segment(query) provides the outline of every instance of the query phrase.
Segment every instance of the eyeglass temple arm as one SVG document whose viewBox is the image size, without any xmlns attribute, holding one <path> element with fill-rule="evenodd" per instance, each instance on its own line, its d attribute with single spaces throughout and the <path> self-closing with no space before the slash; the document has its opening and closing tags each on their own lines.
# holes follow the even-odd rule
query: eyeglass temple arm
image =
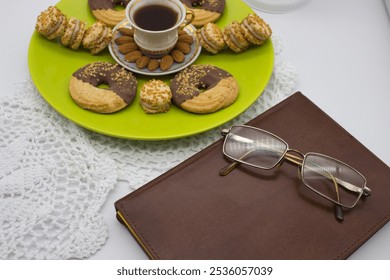
<svg viewBox="0 0 390 280">
<path fill-rule="evenodd" d="M 221 176 L 225 176 L 227 175 L 237 167 L 238 164 L 239 166 L 239 162 L 235 161 L 231 163 L 232 164 L 227 165 L 219 170 L 219 175 Z"/>
<path fill-rule="evenodd" d="M 336 193 L 337 200 L 340 204 L 341 203 L 339 189 L 339 185 L 336 178 L 331 174 L 328 172 L 326 172 L 332 180 Z M 335 207 L 335 215 L 337 220 L 341 222 L 344 220 L 344 216 L 343 214 L 342 207 L 341 206 L 336 204 Z"/>
<path fill-rule="evenodd" d="M 219 170 L 219 175 L 221 176 L 225 176 L 227 175 L 237 167 L 237 166 L 241 163 L 237 161 L 233 161 L 233 162 L 227 165 Z M 244 159 L 247 155 L 256 150 L 251 150 L 253 151 L 250 151 L 241 157 L 240 156 L 240 160 Z"/>
<path fill-rule="evenodd" d="M 239 165 L 239 162 L 237 161 L 233 161 L 233 162 L 224 167 L 219 170 L 219 175 L 221 176 L 225 176 L 227 175 Z M 231 129 L 224 129 L 221 131 L 221 135 L 224 137 L 225 137 L 229 134 L 230 130 Z M 248 154 L 246 154 L 239 159 L 241 159 L 245 156 Z"/>
</svg>

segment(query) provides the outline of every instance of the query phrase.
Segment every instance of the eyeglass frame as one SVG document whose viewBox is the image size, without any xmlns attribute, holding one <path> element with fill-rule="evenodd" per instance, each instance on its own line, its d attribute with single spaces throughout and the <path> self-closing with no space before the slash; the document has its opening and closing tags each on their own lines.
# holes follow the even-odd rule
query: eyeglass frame
<svg viewBox="0 0 390 280">
<path fill-rule="evenodd" d="M 362 196 L 367 197 L 372 194 L 372 190 L 367 185 L 367 180 L 358 170 L 346 163 L 330 156 L 315 152 L 311 152 L 303 153 L 294 149 L 290 149 L 288 143 L 280 137 L 264 129 L 246 125 L 234 125 L 229 129 L 224 129 L 220 132 L 224 138 L 224 141 L 222 149 L 224 155 L 232 160 L 232 163 L 220 169 L 219 173 L 222 177 L 228 175 L 239 163 L 263 170 L 269 170 L 281 166 L 285 159 L 286 160 L 295 164 L 298 165 L 299 178 L 305 186 L 315 193 L 335 204 L 335 211 L 336 219 L 340 222 L 344 220 L 342 209 L 342 207 L 349 209 L 354 208 L 362 197 Z M 355 172 L 363 178 L 364 184 L 356 199 L 355 203 L 350 206 L 345 205 L 338 201 L 334 200 L 307 184 L 305 182 L 302 175 L 302 167 L 304 166 L 306 158 L 310 155 L 315 155 L 335 161 L 342 164 Z M 276 163 L 270 167 L 263 167 L 237 159 L 229 155 L 225 150 L 226 143 L 228 138 L 226 137 L 234 127 L 240 127 L 252 129 L 265 133 L 275 138 L 284 143 L 286 147 L 284 152 Z M 289 152 L 299 154 L 301 158 L 290 154 L 288 155 Z M 337 181 L 336 179 L 336 184 L 341 184 Z M 353 185 L 349 183 L 343 182 L 349 185 Z"/>
</svg>

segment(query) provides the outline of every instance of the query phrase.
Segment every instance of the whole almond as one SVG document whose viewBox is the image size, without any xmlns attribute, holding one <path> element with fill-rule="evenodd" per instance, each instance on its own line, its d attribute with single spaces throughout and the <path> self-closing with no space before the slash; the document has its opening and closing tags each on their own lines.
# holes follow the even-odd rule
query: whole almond
<svg viewBox="0 0 390 280">
<path fill-rule="evenodd" d="M 122 35 L 131 36 L 131 37 L 134 36 L 134 30 L 129 28 L 121 27 L 123 28 L 119 28 L 118 30 Z"/>
<path fill-rule="evenodd" d="M 180 63 L 184 61 L 185 60 L 185 56 L 181 51 L 177 50 L 174 50 L 170 53 L 173 58 L 175 62 Z"/>
<path fill-rule="evenodd" d="M 118 51 L 121 53 L 126 55 L 127 54 L 138 49 L 138 46 L 134 43 L 126 43 L 118 46 Z"/>
<path fill-rule="evenodd" d="M 151 59 L 148 65 L 148 70 L 151 71 L 155 71 L 160 66 L 160 62 L 156 59 Z"/>
<path fill-rule="evenodd" d="M 160 69 L 163 71 L 165 71 L 172 67 L 174 61 L 172 56 L 170 55 L 166 55 L 162 57 L 160 64 Z"/>
<path fill-rule="evenodd" d="M 177 42 L 176 47 L 175 45 L 175 49 L 179 50 L 180 51 L 185 54 L 186 54 L 190 53 L 191 49 L 190 45 L 186 43 L 182 42 Z"/>
<path fill-rule="evenodd" d="M 120 45 L 128 43 L 134 43 L 134 38 L 129 36 L 121 36 L 117 38 L 113 41 L 117 44 Z"/>
<path fill-rule="evenodd" d="M 193 43 L 193 38 L 192 36 L 187 34 L 183 34 L 184 35 L 180 35 L 178 38 L 178 42 L 181 42 L 186 43 L 190 45 Z"/>
<path fill-rule="evenodd" d="M 148 66 L 149 62 L 150 62 L 150 58 L 146 56 L 142 56 L 136 60 L 136 66 L 141 69 L 142 69 Z"/>
<path fill-rule="evenodd" d="M 142 52 L 137 50 L 135 50 L 130 52 L 125 55 L 124 59 L 129 62 L 134 62 L 139 58 L 142 56 Z"/>
<path fill-rule="evenodd" d="M 179 36 L 182 35 L 187 34 L 187 32 L 185 30 L 181 29 L 178 30 L 178 34 Z"/>
</svg>

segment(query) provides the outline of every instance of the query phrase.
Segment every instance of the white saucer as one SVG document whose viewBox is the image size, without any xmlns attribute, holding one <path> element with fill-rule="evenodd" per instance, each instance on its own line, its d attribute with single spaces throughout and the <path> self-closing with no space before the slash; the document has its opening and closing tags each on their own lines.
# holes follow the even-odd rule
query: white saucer
<svg viewBox="0 0 390 280">
<path fill-rule="evenodd" d="M 131 28 L 127 18 L 121 22 L 113 29 L 114 37 L 108 47 L 111 55 L 116 61 L 120 65 L 129 70 L 136 73 L 151 76 L 159 76 L 166 75 L 178 72 L 192 64 L 198 57 L 201 52 L 201 46 L 197 38 L 196 33 L 196 28 L 192 25 L 187 25 L 184 29 L 187 33 L 193 37 L 194 41 L 191 47 L 190 53 L 186 54 L 184 62 L 178 63 L 174 62 L 171 68 L 167 71 L 163 71 L 159 68 L 154 71 L 151 71 L 146 68 L 141 69 L 137 67 L 135 63 L 128 62 L 124 60 L 124 55 L 118 51 L 118 46 L 115 42 L 115 39 L 121 36 L 118 29 L 122 27 Z"/>
</svg>

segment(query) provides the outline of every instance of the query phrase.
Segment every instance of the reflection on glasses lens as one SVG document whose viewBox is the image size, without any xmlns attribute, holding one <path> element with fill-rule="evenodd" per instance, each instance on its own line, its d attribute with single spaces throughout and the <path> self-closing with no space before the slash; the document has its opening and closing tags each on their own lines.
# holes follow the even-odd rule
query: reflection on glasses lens
<svg viewBox="0 0 390 280">
<path fill-rule="evenodd" d="M 306 186 L 319 193 L 336 203 L 349 208 L 353 207 L 357 202 L 362 194 L 366 182 L 364 177 L 354 169 L 346 164 L 337 160 L 320 154 L 312 153 L 308 153 L 305 157 L 302 168 L 302 180 Z"/>
<path fill-rule="evenodd" d="M 225 139 L 224 148 L 224 153 L 231 158 L 236 161 L 253 166 L 265 169 L 270 169 L 277 165 L 284 156 L 288 148 L 287 143 L 278 137 L 265 131 L 250 127 L 238 126 L 232 128 Z"/>
</svg>

